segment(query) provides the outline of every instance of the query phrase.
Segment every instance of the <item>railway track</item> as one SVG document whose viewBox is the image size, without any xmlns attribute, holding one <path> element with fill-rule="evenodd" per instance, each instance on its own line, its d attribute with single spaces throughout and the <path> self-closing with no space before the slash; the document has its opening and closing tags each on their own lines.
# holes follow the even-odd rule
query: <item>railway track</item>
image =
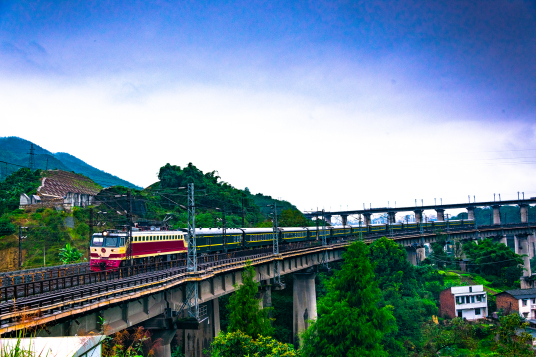
<svg viewBox="0 0 536 357">
<path fill-rule="evenodd" d="M 85 262 L 83 263 L 71 264 L 58 266 L 46 267 L 0 273 L 0 287 L 10 286 L 27 283 L 27 282 L 51 279 L 55 277 L 59 277 L 80 274 L 82 274 L 90 271 L 89 263 Z"/>
<path fill-rule="evenodd" d="M 5 274 L 0 277 L 7 280 L 11 279 L 11 283 L 3 284 L 0 288 L 0 329 L 8 325 L 16 324 L 25 319 L 27 312 L 48 316 L 63 312 L 66 309 L 88 306 L 100 301 L 108 300 L 115 295 L 134 294 L 138 291 L 170 282 L 181 283 L 181 279 L 187 281 L 186 262 L 183 258 L 171 261 L 123 267 L 116 271 L 90 272 L 88 263 L 54 269 L 14 272 L 10 276 Z M 273 256 L 272 247 L 270 247 L 201 256 L 197 257 L 200 274 L 210 271 L 215 273 L 223 267 L 230 267 L 243 264 L 245 260 L 265 259 Z M 312 250 L 323 249 L 319 241 L 309 241 L 280 246 L 281 255 L 292 254 L 304 249 Z M 394 234 L 393 239 L 402 239 L 437 234 L 431 230 L 422 231 L 408 231 L 403 234 Z M 505 229 L 518 227 L 529 228 L 536 228 L 536 226 L 509 225 L 504 227 L 488 226 L 479 227 L 480 231 Z M 387 232 L 378 232 L 374 234 L 363 235 L 363 239 L 370 242 L 380 237 L 388 236 Z M 344 245 L 358 237 L 344 237 Z M 463 229 L 450 229 L 450 232 L 467 231 L 467 227 Z M 342 244 L 335 241 L 329 247 L 337 247 Z M 22 276 L 21 280 L 15 279 Z"/>
<path fill-rule="evenodd" d="M 0 329 L 13 324 L 23 324 L 37 317 L 44 318 L 58 314 L 70 309 L 86 307 L 115 297 L 127 294 L 135 294 L 139 291 L 149 288 L 155 288 L 172 282 L 176 284 L 192 279 L 191 273 L 187 273 L 185 264 L 181 266 L 175 266 L 167 269 L 141 272 L 125 277 L 109 276 L 110 280 L 92 281 L 73 280 L 73 286 L 69 283 L 64 286 L 62 281 L 52 285 L 52 291 L 45 288 L 41 291 L 39 286 L 33 286 L 27 290 L 30 295 L 17 299 L 10 299 L 0 304 Z M 273 257 L 273 253 L 271 248 L 256 249 L 256 254 L 244 255 L 240 257 L 216 260 L 199 264 L 199 275 L 207 274 L 214 274 L 221 270 L 235 269 L 243 266 L 246 260 L 250 260 L 254 263 L 259 260 Z M 304 244 L 286 250 L 280 254 L 292 254 L 311 248 L 324 249 L 320 244 Z"/>
</svg>

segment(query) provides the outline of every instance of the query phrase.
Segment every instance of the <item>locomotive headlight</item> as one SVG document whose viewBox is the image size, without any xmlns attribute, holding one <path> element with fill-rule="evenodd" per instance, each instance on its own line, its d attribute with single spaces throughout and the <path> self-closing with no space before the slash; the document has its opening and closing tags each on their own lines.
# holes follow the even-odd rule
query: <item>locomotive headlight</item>
<svg viewBox="0 0 536 357">
<path fill-rule="evenodd" d="M 107 236 L 108 234 L 108 232 L 107 231 L 103 231 L 102 234 L 103 236 Z"/>
</svg>

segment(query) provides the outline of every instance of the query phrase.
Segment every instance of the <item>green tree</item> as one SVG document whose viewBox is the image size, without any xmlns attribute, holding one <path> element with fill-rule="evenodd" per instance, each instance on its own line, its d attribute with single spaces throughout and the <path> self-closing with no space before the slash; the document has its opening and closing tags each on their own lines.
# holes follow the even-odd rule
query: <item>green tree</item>
<svg viewBox="0 0 536 357">
<path fill-rule="evenodd" d="M 30 195 L 35 193 L 40 184 L 41 174 L 41 170 L 32 171 L 26 168 L 22 168 L 7 177 L 4 181 L 0 182 L 0 215 L 18 209 L 20 201 L 20 195 L 24 193 Z"/>
<path fill-rule="evenodd" d="M 215 337 L 211 345 L 212 349 L 211 356 L 218 357 L 295 357 L 299 356 L 297 352 L 292 345 L 279 342 L 269 337 L 259 336 L 256 340 L 240 331 L 221 334 Z"/>
<path fill-rule="evenodd" d="M 396 320 L 396 328 L 384 337 L 384 345 L 390 356 L 404 356 L 416 349 L 420 348 L 421 342 L 421 326 L 423 322 L 437 312 L 437 308 L 434 302 L 421 297 L 417 294 L 418 286 L 415 274 L 415 267 L 407 260 L 407 253 L 405 249 L 392 240 L 383 237 L 372 244 L 370 248 L 370 258 L 374 265 L 375 277 L 383 294 L 379 306 L 394 306 L 393 313 Z"/>
<path fill-rule="evenodd" d="M 0 217 L 0 237 L 3 236 L 12 234 L 16 232 L 16 228 L 15 227 L 10 221 L 7 216 L 4 216 Z"/>
<path fill-rule="evenodd" d="M 497 343 L 495 346 L 495 350 L 500 353 L 501 356 L 510 356 L 514 357 L 523 356 L 534 356 L 535 352 L 532 347 L 532 336 L 526 332 L 526 327 L 530 324 L 523 320 L 518 313 L 513 313 L 506 316 L 502 316 L 499 320 L 499 324 L 495 331 L 498 337 Z"/>
<path fill-rule="evenodd" d="M 329 282 L 327 295 L 318 302 L 318 320 L 314 321 L 303 335 L 303 356 L 388 356 L 381 344 L 382 336 L 393 329 L 394 319 L 389 307 L 379 308 L 380 291 L 374 276 L 373 268 L 369 259 L 369 249 L 363 242 L 354 242 L 348 247 L 342 267 Z"/>
<path fill-rule="evenodd" d="M 434 242 L 431 243 L 432 253 L 431 257 L 431 261 L 435 263 L 440 268 L 444 267 L 450 263 L 452 259 L 448 255 L 445 251 L 445 245 L 447 244 L 447 240 L 448 236 L 440 231 L 436 232 L 436 238 Z"/>
<path fill-rule="evenodd" d="M 273 333 L 273 329 L 271 325 L 271 320 L 268 316 L 270 309 L 266 308 L 261 309 L 259 305 L 259 300 L 256 296 L 258 292 L 259 284 L 253 279 L 255 275 L 255 271 L 250 261 L 246 261 L 246 266 L 242 273 L 242 285 L 239 286 L 235 285 L 236 292 L 229 298 L 229 306 L 230 314 L 228 332 L 241 331 L 255 339 L 261 335 L 265 336 L 269 336 Z"/>
<path fill-rule="evenodd" d="M 408 260 L 406 250 L 395 242 L 385 237 L 383 237 L 372 244 L 370 248 L 370 258 L 374 265 L 374 271 L 378 285 L 381 290 L 393 290 L 400 293 L 403 296 L 414 296 L 416 292 L 416 282 L 414 268 Z"/>
<path fill-rule="evenodd" d="M 501 243 L 495 243 L 490 239 L 485 239 L 477 243 L 473 242 L 464 243 L 463 249 L 470 260 L 471 258 L 471 268 L 476 272 L 484 275 L 496 277 L 500 279 L 500 283 L 507 286 L 513 286 L 515 281 L 523 274 L 523 260 L 521 256 L 516 254 L 509 248 L 505 245 Z"/>
<path fill-rule="evenodd" d="M 423 334 L 425 338 L 423 352 L 423 356 L 436 356 L 440 355 L 442 351 L 449 350 L 452 352 L 453 348 L 474 350 L 477 346 L 477 342 L 475 339 L 475 325 L 459 318 L 456 318 L 452 320 L 444 320 L 441 324 L 437 324 L 431 321 L 426 322 L 423 326 Z M 446 355 L 451 355 L 450 353 Z"/>
<path fill-rule="evenodd" d="M 279 226 L 284 227 L 305 227 L 310 226 L 310 223 L 300 211 L 296 209 L 288 208 L 290 209 L 283 210 L 280 217 L 279 222 Z"/>
<path fill-rule="evenodd" d="M 59 256 L 59 257 L 63 264 L 65 264 L 76 263 L 80 261 L 83 255 L 82 253 L 77 250 L 77 248 L 73 247 L 72 247 L 68 242 L 65 247 L 60 249 Z"/>
</svg>

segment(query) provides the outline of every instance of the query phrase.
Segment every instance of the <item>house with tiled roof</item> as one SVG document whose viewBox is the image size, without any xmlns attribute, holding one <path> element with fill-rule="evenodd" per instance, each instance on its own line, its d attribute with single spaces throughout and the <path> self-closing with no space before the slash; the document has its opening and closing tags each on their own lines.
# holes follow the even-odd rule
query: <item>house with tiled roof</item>
<svg viewBox="0 0 536 357">
<path fill-rule="evenodd" d="M 507 313 L 516 312 L 527 319 L 532 320 L 536 323 L 536 288 L 531 288 L 529 289 L 516 289 L 504 291 L 495 295 L 497 305 L 497 309 L 503 309 Z"/>
<path fill-rule="evenodd" d="M 61 205 L 67 208 L 78 206 L 85 206 L 93 204 L 96 195 L 101 191 L 101 187 L 85 176 L 71 172 L 59 170 L 49 170 L 43 172 L 43 176 L 41 180 L 41 184 L 37 190 L 37 194 L 29 196 L 25 194 L 20 195 L 20 204 L 21 208 L 38 205 L 41 206 L 52 206 Z"/>
</svg>

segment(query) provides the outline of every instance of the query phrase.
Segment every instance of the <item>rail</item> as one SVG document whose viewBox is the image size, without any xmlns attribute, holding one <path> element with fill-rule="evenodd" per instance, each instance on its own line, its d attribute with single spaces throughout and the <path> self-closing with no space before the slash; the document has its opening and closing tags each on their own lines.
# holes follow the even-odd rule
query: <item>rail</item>
<svg viewBox="0 0 536 357">
<path fill-rule="evenodd" d="M 192 280 L 200 280 L 225 271 L 242 268 L 246 260 L 251 260 L 253 264 L 268 262 L 278 258 L 273 255 L 272 247 L 268 247 L 211 255 L 199 256 L 199 273 L 187 272 L 185 259 L 125 267 L 120 268 L 116 271 L 92 272 L 54 277 L 47 279 L 36 280 L 0 287 L 0 334 L 16 330 L 19 325 L 25 325 L 25 320 L 39 317 L 39 321 L 44 321 L 48 318 L 52 319 L 76 309 L 91 309 L 104 302 L 128 294 L 132 297 L 143 290 L 150 289 L 157 291 Z M 284 257 L 343 247 L 359 238 L 355 235 L 334 240 L 329 246 L 322 246 L 319 241 L 305 241 L 282 246 L 279 254 Z M 479 230 L 499 230 L 505 228 L 536 228 L 536 225 L 515 224 L 513 225 L 501 225 L 481 226 Z M 437 231 L 427 230 L 423 232 L 417 230 L 401 232 L 395 235 L 398 240 L 408 236 L 437 235 Z M 386 236 L 386 232 L 379 232 L 375 235 L 365 235 L 365 241 L 370 242 L 379 237 Z M 463 231 L 476 232 L 473 227 L 466 227 L 449 228 L 449 232 Z"/>
</svg>

